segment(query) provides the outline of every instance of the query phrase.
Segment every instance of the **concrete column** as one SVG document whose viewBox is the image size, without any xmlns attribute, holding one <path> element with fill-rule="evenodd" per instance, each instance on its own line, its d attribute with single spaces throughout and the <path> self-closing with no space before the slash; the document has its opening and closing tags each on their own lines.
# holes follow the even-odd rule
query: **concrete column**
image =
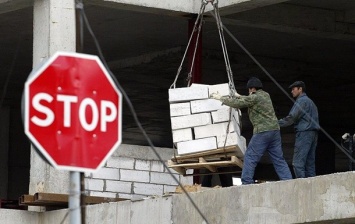
<svg viewBox="0 0 355 224">
<path fill-rule="evenodd" d="M 74 0 L 34 0 L 34 13 L 33 62 L 33 67 L 35 68 L 42 62 L 47 59 L 57 51 L 68 51 L 75 52 L 76 47 L 75 9 Z M 28 193 L 33 194 L 37 192 L 58 193 L 68 193 L 69 187 L 69 171 L 58 171 L 43 161 L 37 152 L 32 147 L 31 152 L 30 184 Z"/>
</svg>

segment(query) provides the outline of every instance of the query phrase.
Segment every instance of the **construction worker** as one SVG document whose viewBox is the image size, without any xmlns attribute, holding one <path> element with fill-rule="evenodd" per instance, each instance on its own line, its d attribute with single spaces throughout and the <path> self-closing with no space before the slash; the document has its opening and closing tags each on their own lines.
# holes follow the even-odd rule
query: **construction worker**
<svg viewBox="0 0 355 224">
<path fill-rule="evenodd" d="M 244 156 L 244 163 L 241 178 L 242 184 L 250 184 L 254 183 L 254 174 L 257 164 L 265 152 L 268 152 L 277 174 L 281 180 L 293 179 L 289 168 L 283 156 L 283 153 L 281 145 L 281 138 L 280 129 L 269 94 L 262 89 L 263 87 L 262 82 L 257 78 L 253 77 L 248 80 L 247 85 L 249 92 L 249 96 L 242 96 L 238 94 L 234 97 L 224 96 L 220 96 L 219 93 L 212 93 L 209 97 L 214 99 L 219 100 L 224 104 L 234 108 L 248 108 L 249 118 L 253 126 L 253 135 L 250 141 Z"/>
<path fill-rule="evenodd" d="M 291 89 L 292 96 L 297 99 L 287 117 L 279 120 L 280 127 L 285 127 L 289 126 L 293 124 L 296 134 L 293 159 L 293 165 L 294 171 L 296 178 L 312 177 L 316 175 L 315 166 L 315 152 L 317 144 L 318 136 L 318 131 L 320 128 L 319 124 L 318 111 L 317 107 L 313 101 L 306 95 L 305 91 L 306 89 L 304 81 L 297 81 L 288 87 Z"/>
</svg>

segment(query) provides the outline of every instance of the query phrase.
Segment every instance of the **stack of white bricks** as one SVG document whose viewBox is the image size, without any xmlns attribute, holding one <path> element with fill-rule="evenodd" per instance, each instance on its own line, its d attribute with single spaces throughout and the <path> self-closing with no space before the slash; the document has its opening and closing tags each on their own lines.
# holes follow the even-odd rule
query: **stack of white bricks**
<svg viewBox="0 0 355 224">
<path fill-rule="evenodd" d="M 181 88 L 169 89 L 169 95 L 171 122 L 173 141 L 177 149 L 178 154 L 181 155 L 222 148 L 225 146 L 237 146 L 237 150 L 243 155 L 246 148 L 246 143 L 245 138 L 240 135 L 239 117 L 240 111 L 229 107 L 214 99 L 209 99 L 209 94 L 217 92 L 223 96 L 229 95 L 229 87 L 226 82 L 225 84 L 210 85 L 192 84 L 191 87 Z"/>
</svg>

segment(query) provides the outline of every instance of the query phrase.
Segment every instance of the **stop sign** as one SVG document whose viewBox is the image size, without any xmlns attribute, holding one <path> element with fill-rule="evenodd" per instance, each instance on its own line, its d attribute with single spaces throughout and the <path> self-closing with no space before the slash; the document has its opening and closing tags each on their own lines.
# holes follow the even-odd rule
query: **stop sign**
<svg viewBox="0 0 355 224">
<path fill-rule="evenodd" d="M 84 172 L 89 171 L 94 171 L 101 167 L 121 142 L 121 136 L 122 96 L 110 75 L 97 56 L 75 53 L 57 52 L 43 65 L 31 74 L 25 84 L 24 101 L 24 123 L 26 135 L 52 166 L 58 169 Z"/>
</svg>

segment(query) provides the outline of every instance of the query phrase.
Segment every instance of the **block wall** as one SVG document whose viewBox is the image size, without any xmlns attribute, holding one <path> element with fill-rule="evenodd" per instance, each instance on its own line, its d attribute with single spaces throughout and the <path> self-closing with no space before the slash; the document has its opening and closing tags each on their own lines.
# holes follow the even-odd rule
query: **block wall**
<svg viewBox="0 0 355 224">
<path fill-rule="evenodd" d="M 85 173 L 85 186 L 87 195 L 114 198 L 127 198 L 132 199 L 155 195 L 163 195 L 169 192 L 175 192 L 175 190 L 178 185 L 163 164 L 163 162 L 159 161 L 152 152 L 150 148 L 145 146 L 123 145 L 119 147 L 119 148 L 100 170 L 94 173 Z M 173 149 L 167 148 L 156 148 L 165 162 L 173 157 Z M 192 177 L 185 177 L 170 169 L 174 176 L 183 184 L 191 185 L 193 182 Z"/>
</svg>

